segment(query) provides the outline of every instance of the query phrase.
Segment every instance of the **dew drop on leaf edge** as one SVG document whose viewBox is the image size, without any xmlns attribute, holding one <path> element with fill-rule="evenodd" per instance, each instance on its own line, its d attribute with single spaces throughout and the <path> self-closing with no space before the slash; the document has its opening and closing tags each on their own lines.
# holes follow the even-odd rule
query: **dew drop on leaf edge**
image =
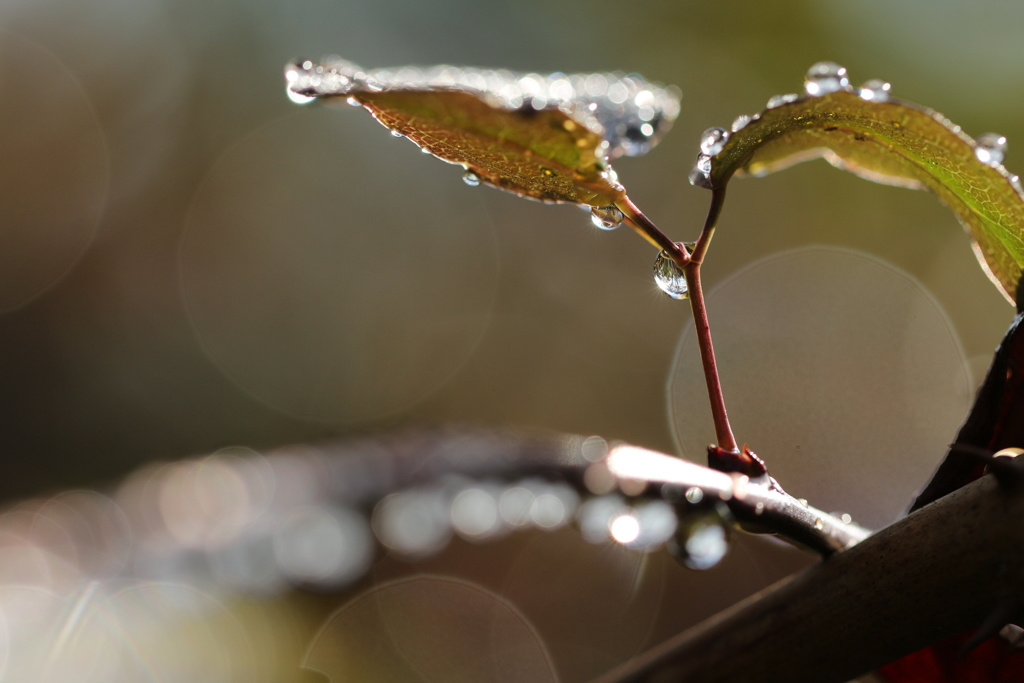
<svg viewBox="0 0 1024 683">
<path fill-rule="evenodd" d="M 653 268 L 655 284 L 667 295 L 675 299 L 689 299 L 688 287 L 683 270 L 664 250 L 658 255 Z"/>
<path fill-rule="evenodd" d="M 701 136 L 700 149 L 702 154 L 711 157 L 716 155 L 721 152 L 728 140 L 730 134 L 727 130 L 717 127 L 713 127 L 706 130 Z"/>
<path fill-rule="evenodd" d="M 884 102 L 888 100 L 890 95 L 891 85 L 887 82 L 880 79 L 871 79 L 861 85 L 858 92 L 859 97 L 867 101 L 880 102 Z"/>
<path fill-rule="evenodd" d="M 1007 142 L 1006 137 L 995 133 L 986 133 L 979 136 L 976 141 L 975 152 L 976 158 L 983 163 L 992 166 L 996 166 L 1002 163 L 1007 150 Z"/>
<path fill-rule="evenodd" d="M 471 170 L 467 170 L 463 173 L 462 178 L 463 182 L 467 185 L 473 187 L 479 186 L 481 182 L 481 178 L 478 174 Z"/>
<path fill-rule="evenodd" d="M 833 62 L 823 61 L 812 65 L 805 76 L 805 92 L 811 96 L 819 96 L 849 88 L 849 82 L 845 68 Z"/>
</svg>

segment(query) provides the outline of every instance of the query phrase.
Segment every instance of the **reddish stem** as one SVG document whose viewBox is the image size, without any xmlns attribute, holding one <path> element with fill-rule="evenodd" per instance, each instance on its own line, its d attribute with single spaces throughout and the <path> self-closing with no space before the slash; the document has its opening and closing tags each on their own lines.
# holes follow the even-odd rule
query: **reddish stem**
<svg viewBox="0 0 1024 683">
<path fill-rule="evenodd" d="M 671 257 L 683 270 L 687 283 L 703 370 L 708 388 L 711 410 L 719 447 L 725 451 L 741 455 L 729 423 L 713 348 L 700 278 L 700 265 L 707 251 L 724 199 L 724 191 L 714 191 L 710 209 L 703 229 L 691 255 L 682 243 L 673 242 L 625 195 L 616 201 L 616 206 L 623 212 L 626 222 L 650 243 Z"/>
<path fill-rule="evenodd" d="M 709 395 L 710 405 L 719 447 L 724 450 L 739 454 L 740 452 L 729 422 L 712 341 L 700 276 L 700 266 L 709 247 L 724 201 L 725 193 L 724 189 L 713 191 L 711 203 L 702 231 L 696 243 L 689 262 L 683 268 L 689 292 L 696 336 Z"/>
<path fill-rule="evenodd" d="M 718 445 L 726 451 L 739 452 L 728 418 L 720 379 L 716 362 L 700 277 L 700 263 L 692 259 L 684 268 L 690 299 L 695 331 L 706 381 Z"/>
<path fill-rule="evenodd" d="M 615 204 L 623 212 L 626 222 L 652 245 L 671 255 L 676 263 L 682 267 L 690 260 L 689 251 L 680 243 L 674 242 L 669 238 L 648 218 L 642 212 L 627 196 L 623 195 Z"/>
</svg>

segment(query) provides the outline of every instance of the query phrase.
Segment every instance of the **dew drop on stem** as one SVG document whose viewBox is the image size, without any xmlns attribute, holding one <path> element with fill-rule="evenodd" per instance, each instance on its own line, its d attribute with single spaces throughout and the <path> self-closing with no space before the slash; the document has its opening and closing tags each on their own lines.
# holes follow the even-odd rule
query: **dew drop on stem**
<svg viewBox="0 0 1024 683">
<path fill-rule="evenodd" d="M 712 517 L 698 520 L 688 525 L 680 526 L 672 542 L 668 546 L 669 552 L 691 569 L 698 570 L 708 570 L 718 564 L 728 551 L 728 540 L 726 531 L 716 518 Z"/>
<path fill-rule="evenodd" d="M 462 178 L 463 182 L 467 185 L 473 187 L 479 186 L 481 182 L 481 178 L 478 174 L 471 170 L 467 170 L 463 173 Z"/>
<path fill-rule="evenodd" d="M 849 88 L 849 80 L 847 76 L 847 69 L 833 62 L 824 61 L 817 63 L 810 67 L 805 78 L 805 92 L 811 96 L 819 96 Z"/>
<path fill-rule="evenodd" d="M 683 270 L 671 257 L 667 252 L 663 251 L 658 256 L 654 265 L 654 279 L 657 286 L 666 294 L 675 299 L 685 299 L 689 298 L 688 287 Z"/>
<path fill-rule="evenodd" d="M 591 208 L 592 221 L 595 226 L 603 230 L 614 230 L 621 224 L 624 218 L 624 214 L 619 209 L 613 205 Z"/>
<path fill-rule="evenodd" d="M 995 133 L 986 133 L 976 138 L 975 155 L 979 161 L 990 166 L 997 166 L 1001 164 L 1007 151 L 1007 141 L 1006 137 Z"/>
</svg>

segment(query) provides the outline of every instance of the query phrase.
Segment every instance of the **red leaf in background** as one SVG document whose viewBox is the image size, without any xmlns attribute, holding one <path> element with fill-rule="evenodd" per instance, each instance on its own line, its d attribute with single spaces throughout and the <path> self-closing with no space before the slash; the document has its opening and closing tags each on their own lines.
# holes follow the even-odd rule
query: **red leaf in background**
<svg viewBox="0 0 1024 683">
<path fill-rule="evenodd" d="M 1016 288 L 1018 312 L 997 350 L 992 364 L 968 418 L 958 434 L 957 440 L 929 483 L 912 505 L 911 512 L 975 480 L 984 474 L 985 463 L 965 450 L 957 450 L 956 446 L 965 446 L 993 453 L 1004 448 L 1024 446 L 1024 295 L 1024 277 Z M 1016 648 L 999 636 L 988 638 L 962 656 L 962 651 L 975 633 L 967 632 L 936 643 L 882 667 L 877 674 L 891 683 L 1017 683 L 1024 680 L 1024 650 Z"/>
</svg>

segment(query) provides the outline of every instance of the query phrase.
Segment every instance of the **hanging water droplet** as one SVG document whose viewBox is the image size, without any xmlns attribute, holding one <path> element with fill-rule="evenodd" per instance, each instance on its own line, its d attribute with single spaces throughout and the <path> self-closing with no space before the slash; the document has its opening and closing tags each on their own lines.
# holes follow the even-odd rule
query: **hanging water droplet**
<svg viewBox="0 0 1024 683">
<path fill-rule="evenodd" d="M 674 555 L 688 567 L 695 570 L 707 570 L 718 564 L 725 555 L 728 549 L 728 540 L 726 531 L 715 516 L 699 520 L 687 526 L 680 527 L 673 541 L 668 548 L 670 553 Z"/>
<path fill-rule="evenodd" d="M 690 183 L 695 186 L 702 187 L 706 189 L 712 189 L 712 184 L 710 175 L 711 169 L 711 157 L 703 154 L 698 154 L 696 162 L 688 177 Z"/>
<path fill-rule="evenodd" d="M 702 154 L 709 156 L 714 156 L 721 152 L 729 138 L 729 131 L 717 127 L 713 127 L 706 130 L 701 137 L 700 147 Z"/>
<path fill-rule="evenodd" d="M 884 102 L 889 99 L 891 86 L 889 83 L 879 79 L 871 79 L 862 84 L 858 93 L 861 98 L 868 101 L 880 102 Z"/>
<path fill-rule="evenodd" d="M 358 100 L 358 99 L 352 96 L 346 97 L 346 102 L 349 106 L 356 107 L 360 107 L 362 106 Z"/>
<path fill-rule="evenodd" d="M 405 137 L 405 135 L 399 131 L 395 130 L 391 130 L 390 132 L 392 136 L 397 138 L 401 138 Z"/>
<path fill-rule="evenodd" d="M 811 96 L 819 96 L 849 88 L 849 80 L 847 76 L 847 69 L 833 62 L 824 61 L 817 63 L 810 67 L 805 77 L 805 92 Z"/>
<path fill-rule="evenodd" d="M 603 230 L 613 230 L 621 224 L 624 218 L 624 214 L 613 204 L 608 206 L 591 208 L 592 221 L 595 226 Z"/>
<path fill-rule="evenodd" d="M 824 522 L 825 521 L 821 518 L 816 518 L 814 522 L 814 526 L 816 530 L 823 530 L 825 525 Z"/>
<path fill-rule="evenodd" d="M 770 98 L 766 105 L 766 109 L 773 109 L 795 101 L 799 99 L 799 95 L 790 93 L 792 94 L 777 95 Z"/>
<path fill-rule="evenodd" d="M 286 95 L 290 101 L 296 104 L 306 104 L 311 102 L 316 99 L 316 97 L 305 95 L 292 89 L 290 86 L 286 86 Z"/>
<path fill-rule="evenodd" d="M 471 170 L 466 170 L 462 176 L 462 179 L 465 184 L 474 187 L 479 186 L 481 182 L 480 176 L 475 172 Z"/>
<path fill-rule="evenodd" d="M 663 251 L 658 256 L 654 265 L 654 279 L 657 286 L 669 296 L 675 299 L 688 299 L 688 287 L 683 270 L 670 256 L 667 252 Z"/>
<path fill-rule="evenodd" d="M 585 540 L 591 543 L 598 544 L 606 542 L 612 538 L 611 524 L 621 516 L 629 513 L 629 508 L 621 498 L 616 495 L 607 495 L 591 499 L 581 505 L 576 512 L 576 518 L 579 525 L 581 534 Z"/>
<path fill-rule="evenodd" d="M 1007 149 L 1007 141 L 1006 137 L 995 133 L 986 133 L 977 137 L 975 149 L 975 155 L 979 161 L 990 166 L 997 166 L 1001 164 L 1005 156 Z"/>
<path fill-rule="evenodd" d="M 686 490 L 685 495 L 686 501 L 692 504 L 697 504 L 702 500 L 704 495 L 702 489 L 698 487 L 691 487 Z"/>
<path fill-rule="evenodd" d="M 740 131 L 752 122 L 753 118 L 751 116 L 743 114 L 736 117 L 731 125 L 731 131 L 734 133 Z"/>
<path fill-rule="evenodd" d="M 632 542 L 628 543 L 628 547 L 650 552 L 659 548 L 673 537 L 678 527 L 678 519 L 672 506 L 666 502 L 654 500 L 641 505 L 635 509 L 633 514 L 638 524 L 638 533 Z"/>
</svg>

